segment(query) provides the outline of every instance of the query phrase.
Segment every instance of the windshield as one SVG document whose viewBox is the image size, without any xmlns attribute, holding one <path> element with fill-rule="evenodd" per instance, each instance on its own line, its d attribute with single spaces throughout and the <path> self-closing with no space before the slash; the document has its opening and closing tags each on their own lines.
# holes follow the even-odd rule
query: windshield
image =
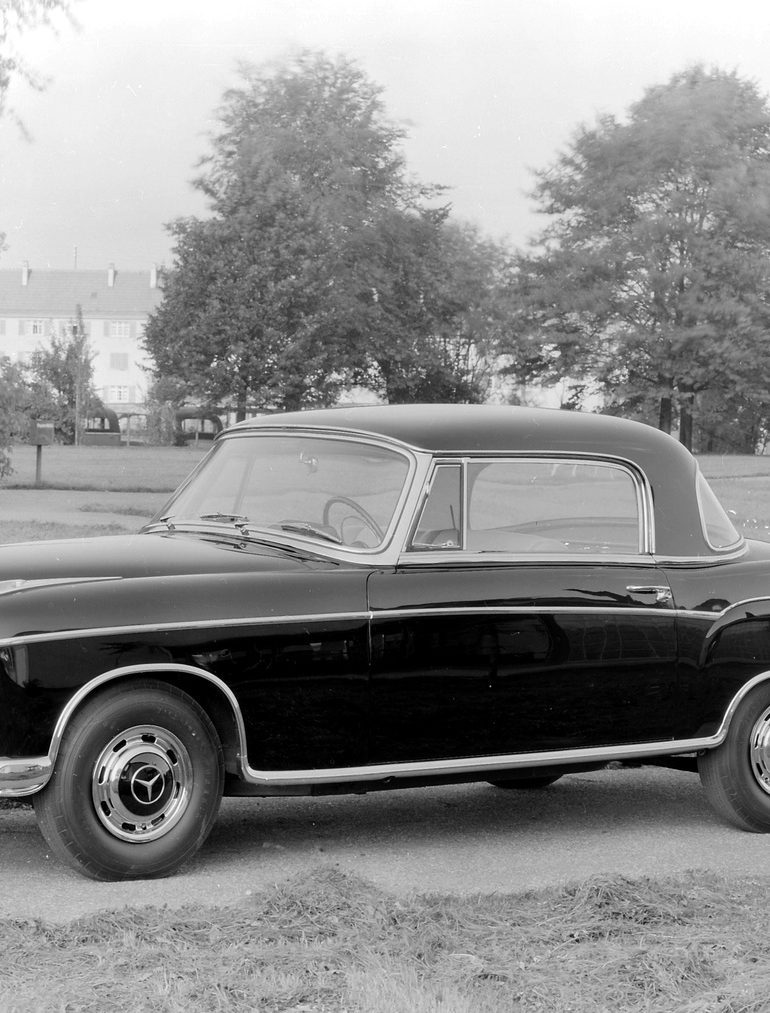
<svg viewBox="0 0 770 1013">
<path fill-rule="evenodd" d="M 353 440 L 324 438 L 305 435 L 258 435 L 233 436 L 218 443 L 189 483 L 164 507 L 161 516 L 174 524 L 189 522 L 220 522 L 238 525 L 242 530 L 272 529 L 353 548 L 370 549 L 381 545 L 390 526 L 410 469 L 409 458 L 399 452 Z"/>
</svg>

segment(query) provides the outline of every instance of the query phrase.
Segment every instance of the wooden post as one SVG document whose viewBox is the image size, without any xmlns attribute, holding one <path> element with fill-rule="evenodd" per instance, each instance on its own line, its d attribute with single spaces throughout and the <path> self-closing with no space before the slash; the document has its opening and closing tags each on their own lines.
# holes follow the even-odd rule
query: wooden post
<svg viewBox="0 0 770 1013">
<path fill-rule="evenodd" d="M 31 424 L 30 441 L 36 445 L 36 472 L 35 483 L 36 487 L 40 487 L 42 483 L 42 452 L 43 446 L 51 446 L 54 442 L 54 424 L 51 422 L 34 422 Z"/>
</svg>

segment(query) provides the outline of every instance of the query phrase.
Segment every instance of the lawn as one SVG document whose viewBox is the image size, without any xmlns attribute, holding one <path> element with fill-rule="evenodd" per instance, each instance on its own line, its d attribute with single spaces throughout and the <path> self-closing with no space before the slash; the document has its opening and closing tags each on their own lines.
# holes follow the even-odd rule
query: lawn
<svg viewBox="0 0 770 1013">
<path fill-rule="evenodd" d="M 52 488 L 111 491 L 170 492 L 185 478 L 198 462 L 211 444 L 197 447 L 158 447 L 136 446 L 126 447 L 70 446 L 56 445 L 43 448 L 41 476 L 43 486 Z M 2 481 L 2 488 L 34 488 L 36 476 L 36 447 L 24 444 L 16 444 L 12 452 L 13 473 Z"/>
<path fill-rule="evenodd" d="M 770 945 L 766 930 L 766 878 L 723 880 L 707 873 L 660 880 L 601 877 L 563 887 L 519 894 L 394 897 L 366 881 L 323 866 L 226 908 L 195 905 L 173 911 L 163 908 L 132 909 L 89 916 L 64 926 L 13 920 L 0 921 L 0 1008 L 9 1011 L 59 1011 L 150 1010 L 160 1013 L 199 1011 L 262 1011 L 266 1013 L 627 1013 L 757 1013 L 767 1010 L 770 991 Z"/>
</svg>

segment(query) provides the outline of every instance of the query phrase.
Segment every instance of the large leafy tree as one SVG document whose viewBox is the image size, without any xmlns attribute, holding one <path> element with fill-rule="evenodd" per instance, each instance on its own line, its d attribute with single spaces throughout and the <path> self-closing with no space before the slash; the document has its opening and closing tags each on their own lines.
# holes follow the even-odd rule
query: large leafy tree
<svg viewBox="0 0 770 1013">
<path fill-rule="evenodd" d="M 703 402 L 703 422 L 712 428 L 731 427 L 748 406 L 760 412 L 770 399 L 770 215 L 770 108 L 754 84 L 729 73 L 695 67 L 650 90 L 631 108 L 625 122 L 604 116 L 594 127 L 581 129 L 556 164 L 537 175 L 535 199 L 550 221 L 533 250 L 519 259 L 516 289 L 520 307 L 518 333 L 530 338 L 530 371 L 547 379 L 569 375 L 596 383 L 609 405 L 643 416 L 669 430 L 678 412 L 682 441 L 691 442 L 691 418 Z"/>
<path fill-rule="evenodd" d="M 209 403 L 226 400 L 242 411 L 248 407 L 289 409 L 333 402 L 347 383 L 366 382 L 392 401 L 440 394 L 468 399 L 476 390 L 454 349 L 449 317 L 461 317 L 456 294 L 445 285 L 446 271 L 453 261 L 445 210 L 434 207 L 440 190 L 416 184 L 408 179 L 400 150 L 403 131 L 386 120 L 379 89 L 350 61 L 307 52 L 279 71 L 245 68 L 242 86 L 226 94 L 212 150 L 196 183 L 210 201 L 211 217 L 173 222 L 175 268 L 166 279 L 164 301 L 149 321 L 145 341 L 161 376 L 180 379 L 190 396 Z"/>
</svg>

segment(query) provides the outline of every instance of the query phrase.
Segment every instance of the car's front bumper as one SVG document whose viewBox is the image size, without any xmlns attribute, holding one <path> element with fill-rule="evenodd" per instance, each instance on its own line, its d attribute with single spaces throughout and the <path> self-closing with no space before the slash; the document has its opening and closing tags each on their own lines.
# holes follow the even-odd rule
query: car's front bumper
<svg viewBox="0 0 770 1013">
<path fill-rule="evenodd" d="M 52 774 L 52 762 L 48 756 L 33 756 L 31 757 L 0 757 L 0 797 L 18 797 L 32 794 L 44 787 Z"/>
</svg>

